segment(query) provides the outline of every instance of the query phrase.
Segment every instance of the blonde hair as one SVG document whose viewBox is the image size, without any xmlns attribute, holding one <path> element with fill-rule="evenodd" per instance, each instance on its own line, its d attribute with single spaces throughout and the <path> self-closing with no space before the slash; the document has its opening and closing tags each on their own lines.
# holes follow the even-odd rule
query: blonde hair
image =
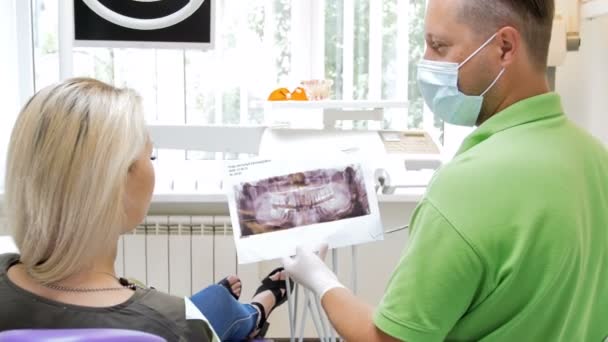
<svg viewBox="0 0 608 342">
<path fill-rule="evenodd" d="M 129 168 L 142 153 L 148 139 L 140 97 L 133 90 L 117 88 L 93 79 L 76 78 L 48 87 L 35 94 L 21 111 L 12 133 L 8 152 L 5 201 L 9 227 L 21 254 L 21 261 L 35 279 L 43 283 L 58 282 L 90 266 L 96 258 L 115 251 L 118 238 L 126 229 L 125 188 Z"/>
</svg>

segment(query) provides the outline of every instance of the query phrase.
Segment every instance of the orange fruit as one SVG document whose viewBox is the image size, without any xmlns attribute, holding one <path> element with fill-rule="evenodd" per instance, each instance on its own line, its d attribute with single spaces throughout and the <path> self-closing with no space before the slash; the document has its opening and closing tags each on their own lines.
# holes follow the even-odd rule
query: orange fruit
<svg viewBox="0 0 608 342">
<path fill-rule="evenodd" d="M 285 101 L 290 99 L 291 95 L 291 94 L 288 89 L 284 88 L 279 88 L 273 91 L 272 91 L 268 98 L 269 101 Z"/>
<path fill-rule="evenodd" d="M 305 90 L 301 87 L 297 87 L 291 94 L 291 98 L 292 100 L 301 101 L 308 101 L 308 98 Z"/>
</svg>

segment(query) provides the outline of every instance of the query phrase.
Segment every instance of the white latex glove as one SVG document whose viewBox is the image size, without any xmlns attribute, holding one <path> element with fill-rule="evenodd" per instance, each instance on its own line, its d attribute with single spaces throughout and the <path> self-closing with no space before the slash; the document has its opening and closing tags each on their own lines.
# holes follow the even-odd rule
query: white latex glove
<svg viewBox="0 0 608 342">
<path fill-rule="evenodd" d="M 297 248 L 295 257 L 287 257 L 282 260 L 285 269 L 289 275 L 293 280 L 311 290 L 321 298 L 330 290 L 336 288 L 344 288 L 336 276 L 323 261 L 327 252 L 328 247 L 326 243 L 316 248 L 319 252 L 319 256 L 311 250 L 300 247 Z"/>
</svg>

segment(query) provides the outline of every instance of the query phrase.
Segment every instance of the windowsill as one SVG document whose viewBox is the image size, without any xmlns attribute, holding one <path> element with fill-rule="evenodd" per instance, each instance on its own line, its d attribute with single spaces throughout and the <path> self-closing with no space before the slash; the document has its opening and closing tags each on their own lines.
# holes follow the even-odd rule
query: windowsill
<svg viewBox="0 0 608 342">
<path fill-rule="evenodd" d="M 224 193 L 157 193 L 153 195 L 152 203 L 149 210 L 149 214 L 156 215 L 227 215 L 229 211 L 227 197 Z M 398 189 L 400 191 L 392 195 L 382 194 L 378 195 L 378 202 L 380 207 L 386 206 L 403 205 L 409 204 L 414 205 L 421 201 L 426 190 L 425 187 Z"/>
<path fill-rule="evenodd" d="M 227 203 L 227 198 L 225 194 L 221 193 L 154 193 L 152 201 L 153 204 L 175 204 L 179 203 L 190 204 L 194 204 L 198 203 L 203 204 L 222 204 Z M 382 194 L 378 195 L 378 203 L 399 203 L 403 202 L 407 203 L 418 202 L 422 199 L 426 190 L 426 187 L 416 187 L 414 188 L 398 189 L 401 190 L 394 194 Z"/>
<path fill-rule="evenodd" d="M 154 193 L 152 200 L 152 207 L 161 208 L 183 205 L 210 205 L 223 207 L 227 205 L 227 196 L 223 193 Z M 378 201 L 380 204 L 387 203 L 418 203 L 423 198 L 426 188 L 424 187 L 413 187 L 409 188 L 398 189 L 395 194 L 378 194 Z M 2 212 L 2 207 L 4 199 L 4 193 L 0 193 L 0 215 Z"/>
</svg>

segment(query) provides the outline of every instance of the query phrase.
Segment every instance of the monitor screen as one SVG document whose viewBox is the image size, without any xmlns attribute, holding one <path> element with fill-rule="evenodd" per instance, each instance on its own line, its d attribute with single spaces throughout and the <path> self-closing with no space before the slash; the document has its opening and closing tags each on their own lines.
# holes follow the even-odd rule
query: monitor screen
<svg viewBox="0 0 608 342">
<path fill-rule="evenodd" d="M 180 18 L 173 25 L 162 28 L 157 28 L 156 24 L 187 6 L 191 0 L 157 0 L 153 1 L 131 0 L 95 0 L 86 2 L 97 3 L 95 8 L 90 6 L 83 0 L 74 0 L 74 20 L 75 46 L 106 47 L 131 47 L 170 48 L 190 48 L 209 49 L 213 47 L 214 20 L 213 9 L 213 0 L 204 0 L 201 5 L 191 15 Z M 119 17 L 130 22 L 139 21 L 139 25 L 137 23 L 132 25 L 121 24 Z M 103 7 L 108 10 L 102 12 L 98 9 Z M 129 26 L 143 26 L 135 28 Z"/>
</svg>

